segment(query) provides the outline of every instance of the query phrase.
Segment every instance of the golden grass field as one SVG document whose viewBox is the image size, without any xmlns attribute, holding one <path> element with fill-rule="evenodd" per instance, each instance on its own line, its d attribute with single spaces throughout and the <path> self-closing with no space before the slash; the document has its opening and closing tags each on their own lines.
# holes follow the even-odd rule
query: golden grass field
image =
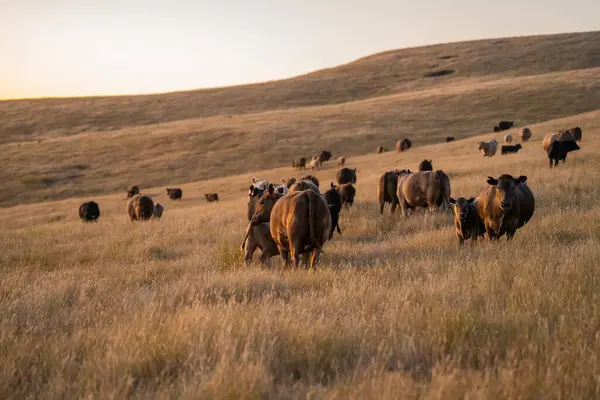
<svg viewBox="0 0 600 400">
<path fill-rule="evenodd" d="M 546 62 L 541 64 L 534 55 L 511 68 L 520 59 L 496 56 L 505 73 L 483 56 L 465 78 L 449 75 L 435 87 L 407 78 L 403 90 L 366 97 L 374 80 L 360 80 L 365 98 L 348 100 L 339 91 L 330 103 L 316 104 L 318 93 L 305 98 L 292 91 L 295 108 L 266 99 L 277 83 L 227 89 L 240 96 L 238 113 L 220 115 L 218 106 L 202 115 L 187 115 L 195 108 L 176 96 L 199 102 L 203 92 L 161 95 L 174 111 L 181 103 L 186 119 L 172 120 L 156 109 L 115 117 L 114 108 L 129 98 L 31 100 L 0 103 L 12 116 L 0 122 L 3 189 L 0 202 L 0 398 L 119 398 L 284 399 L 511 398 L 600 398 L 600 176 L 600 125 L 598 59 L 587 56 L 600 36 L 592 33 L 489 41 L 526 53 L 532 46 Z M 327 243 L 316 270 L 284 268 L 278 256 L 265 265 L 244 266 L 240 247 L 246 227 L 247 190 L 253 176 L 274 181 L 305 174 L 287 167 L 298 146 L 305 156 L 328 146 L 336 156 L 347 155 L 347 166 L 358 169 L 356 205 L 340 214 L 342 233 Z M 514 240 L 458 247 L 451 215 L 421 211 L 407 218 L 378 212 L 376 189 L 380 175 L 396 167 L 415 169 L 424 157 L 450 176 L 453 196 L 474 197 L 487 187 L 487 176 L 525 175 L 536 198 L 536 210 L 531 222 L 517 232 Z M 477 150 L 477 140 L 501 139 L 506 132 L 488 133 L 497 119 L 524 119 L 534 134 L 518 154 L 483 158 Z M 582 150 L 569 154 L 567 163 L 551 170 L 541 146 L 543 135 L 574 126 L 583 128 Z M 166 208 L 161 221 L 130 223 L 125 211 L 125 186 L 134 183 Z M 356 68 L 375 65 L 405 52 L 423 61 L 428 47 L 380 54 L 334 69 L 314 73 L 323 78 L 336 75 L 335 89 L 345 75 L 359 79 Z M 414 148 L 404 153 L 373 154 L 377 144 L 392 147 L 398 135 L 391 127 L 411 126 Z M 434 55 L 480 53 L 487 49 L 479 41 L 434 47 Z M 99 223 L 82 224 L 77 215 L 79 203 L 93 199 L 101 206 Z M 338 168 L 330 161 L 317 174 L 323 190 L 333 181 Z M 33 133 L 20 137 L 10 125 L 29 114 Z M 82 109 L 89 106 L 103 123 L 115 118 L 115 129 L 98 129 Z M 44 131 L 36 119 L 55 114 L 56 129 Z M 182 202 L 167 200 L 166 186 L 183 188 Z M 206 104 L 226 103 L 226 92 L 214 89 Z M 220 203 L 205 203 L 203 193 L 219 192 Z M 264 103 L 244 102 L 245 92 L 259 96 Z M 67 179 L 75 164 L 82 177 Z M 50 104 L 67 111 L 65 115 L 44 108 Z M 447 134 L 462 140 L 440 143 Z M 38 182 L 45 177 L 56 178 L 51 185 Z M 281 82 L 301 89 L 302 83 Z M 162 98 L 142 96 L 131 101 Z"/>
</svg>

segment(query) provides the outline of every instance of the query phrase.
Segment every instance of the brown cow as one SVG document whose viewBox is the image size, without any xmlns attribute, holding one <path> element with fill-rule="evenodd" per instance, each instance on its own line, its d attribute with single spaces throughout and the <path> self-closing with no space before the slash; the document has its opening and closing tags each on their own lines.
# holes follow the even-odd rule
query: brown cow
<svg viewBox="0 0 600 400">
<path fill-rule="evenodd" d="M 432 160 L 429 160 L 425 159 L 419 164 L 418 169 L 418 171 L 433 171 Z"/>
<path fill-rule="evenodd" d="M 316 176 L 312 175 L 306 175 L 300 178 L 301 181 L 307 181 L 305 180 L 312 181 L 318 188 L 320 185 L 319 181 Z"/>
<path fill-rule="evenodd" d="M 378 154 L 384 153 L 385 151 L 385 150 L 383 146 L 378 146 L 376 150 Z"/>
<path fill-rule="evenodd" d="M 398 180 L 397 197 L 404 216 L 408 216 L 408 210 L 417 207 L 423 207 L 433 211 L 439 208 L 441 211 L 450 210 L 449 198 L 451 194 L 450 182 L 447 174 L 440 170 L 434 171 L 424 171 L 399 175 Z"/>
<path fill-rule="evenodd" d="M 512 134 L 508 133 L 504 136 L 504 139 L 505 143 L 509 144 L 513 141 L 513 137 Z"/>
<path fill-rule="evenodd" d="M 449 201 L 453 206 L 454 216 L 454 222 L 456 230 L 456 235 L 460 245 L 464 244 L 465 240 L 471 239 L 472 243 L 485 234 L 485 228 L 477 212 L 477 208 L 475 202 L 475 198 L 466 199 L 462 197 L 455 199 L 450 196 Z"/>
<path fill-rule="evenodd" d="M 456 139 L 452 136 L 447 136 L 449 137 L 446 137 L 445 141 L 448 142 L 456 141 L 454 140 Z"/>
<path fill-rule="evenodd" d="M 311 169 L 315 169 L 316 168 L 318 170 L 322 164 L 322 162 L 318 159 L 320 158 L 315 158 L 310 161 L 309 165 Z"/>
<path fill-rule="evenodd" d="M 347 183 L 345 184 L 341 184 L 335 188 L 339 193 L 341 198 L 342 204 L 347 208 L 353 205 L 354 199 L 356 194 L 356 190 L 352 184 L 353 183 Z"/>
<path fill-rule="evenodd" d="M 549 148 L 550 144 L 555 141 L 576 141 L 575 135 L 569 131 L 560 130 L 559 133 L 548 134 L 543 138 L 542 145 L 543 150 L 547 153 Z"/>
<path fill-rule="evenodd" d="M 532 136 L 532 133 L 530 129 L 526 127 L 522 129 L 520 133 L 521 140 L 524 142 L 528 141 Z"/>
<path fill-rule="evenodd" d="M 324 198 L 311 190 L 307 190 L 299 192 L 291 192 L 282 197 L 276 197 L 273 187 L 269 187 L 268 191 L 263 196 L 257 207 L 256 212 L 252 219 L 253 225 L 270 221 L 271 234 L 286 265 L 290 263 L 290 256 L 294 266 L 298 267 L 300 255 L 310 253 L 310 266 L 314 267 L 324 244 L 328 239 L 331 229 L 331 216 L 326 202 Z"/>
<path fill-rule="evenodd" d="M 305 157 L 301 157 L 301 158 L 294 160 L 293 161 L 293 168 L 301 169 L 305 169 L 306 165 L 306 159 Z"/>
<path fill-rule="evenodd" d="M 356 172 L 356 168 L 352 169 L 348 168 L 343 168 L 338 171 L 338 172 L 336 176 L 336 181 L 337 179 L 338 184 L 353 183 L 355 184 L 357 181 Z"/>
<path fill-rule="evenodd" d="M 257 248 L 261 250 L 261 254 L 259 257 L 259 261 L 264 264 L 268 259 L 274 256 L 279 255 L 279 251 L 275 242 L 274 242 L 270 232 L 270 223 L 268 222 L 255 224 L 249 223 L 244 241 L 241 246 L 243 253 L 244 262 L 247 264 L 251 263 L 253 255 Z"/>
<path fill-rule="evenodd" d="M 311 190 L 318 194 L 321 194 L 318 186 L 311 180 L 305 179 L 295 183 L 295 184 L 290 187 L 288 193 L 291 192 L 298 192 L 306 190 Z"/>
<path fill-rule="evenodd" d="M 131 186 L 130 186 L 126 189 L 127 193 L 127 198 L 131 198 L 140 193 L 140 189 L 137 185 L 133 185 Z"/>
<path fill-rule="evenodd" d="M 168 194 L 169 199 L 174 200 L 181 200 L 182 196 L 182 190 L 179 188 L 166 188 L 167 196 Z"/>
<path fill-rule="evenodd" d="M 219 198 L 218 193 L 205 193 L 204 195 L 207 202 L 218 202 L 219 200 Z"/>
<path fill-rule="evenodd" d="M 406 151 L 412 147 L 412 143 L 408 138 L 404 138 L 402 141 L 398 141 L 396 144 L 396 150 L 400 152 Z"/>
<path fill-rule="evenodd" d="M 148 220 L 153 217 L 154 209 L 154 204 L 151 198 L 147 196 L 141 195 L 136 195 L 127 202 L 126 209 L 131 221 L 144 220 Z"/>
<path fill-rule="evenodd" d="M 488 142 L 484 142 L 482 141 L 478 142 L 478 148 L 481 152 L 484 157 L 491 157 L 495 155 L 497 151 L 498 146 L 497 141 L 494 139 Z"/>
<path fill-rule="evenodd" d="M 339 157 L 337 160 L 337 164 L 341 166 L 344 166 L 346 161 L 345 157 Z"/>
<path fill-rule="evenodd" d="M 507 174 L 503 174 L 497 179 L 488 176 L 487 182 L 489 185 L 479 196 L 476 200 L 478 215 L 483 222 L 487 234 L 490 239 L 498 239 L 505 234 L 509 240 L 515 235 L 516 231 L 527 223 L 532 217 L 535 207 L 534 195 L 526 183 L 527 177 L 523 176 L 515 178 Z"/>
<path fill-rule="evenodd" d="M 154 207 L 154 209 L 152 218 L 155 219 L 159 219 L 161 218 L 164 211 L 164 207 L 159 203 L 156 203 Z"/>
<path fill-rule="evenodd" d="M 383 210 L 386 203 L 391 203 L 391 210 L 392 214 L 394 213 L 397 206 L 398 206 L 399 202 L 397 195 L 398 176 L 402 174 L 411 173 L 411 170 L 399 170 L 395 169 L 397 170 L 385 172 L 381 177 L 379 181 L 378 188 L 378 199 L 380 206 L 380 213 L 383 214 Z"/>
<path fill-rule="evenodd" d="M 292 177 L 292 178 L 286 180 L 285 178 L 283 179 L 282 180 L 282 181 L 288 189 L 296 182 L 296 178 Z"/>
</svg>

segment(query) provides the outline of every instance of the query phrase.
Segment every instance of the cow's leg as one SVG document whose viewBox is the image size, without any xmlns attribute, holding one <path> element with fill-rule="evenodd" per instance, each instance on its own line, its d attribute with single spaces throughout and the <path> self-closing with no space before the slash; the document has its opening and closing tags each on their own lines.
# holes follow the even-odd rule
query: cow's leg
<svg viewBox="0 0 600 400">
<path fill-rule="evenodd" d="M 489 240 L 493 240 L 497 237 L 496 236 L 492 228 L 487 224 L 486 223 L 485 228 Z"/>
<path fill-rule="evenodd" d="M 507 241 L 510 241 L 514 236 L 516 232 L 515 230 L 509 230 L 511 231 L 506 231 Z"/>
<path fill-rule="evenodd" d="M 553 166 L 553 161 L 554 161 L 553 159 L 549 157 L 549 167 L 552 168 Z"/>
<path fill-rule="evenodd" d="M 310 255 L 310 266 L 311 268 L 315 268 L 315 266 L 319 259 L 319 255 L 320 251 L 317 249 L 313 249 L 313 250 Z"/>
<path fill-rule="evenodd" d="M 464 239 L 461 235 L 457 235 L 458 243 L 459 241 L 459 246 L 462 246 L 464 243 Z"/>
<path fill-rule="evenodd" d="M 394 214 L 396 209 L 398 205 L 398 203 L 393 201 L 392 204 L 391 209 L 391 213 Z"/>
<path fill-rule="evenodd" d="M 278 249 L 281 257 L 284 263 L 284 266 L 288 266 L 290 263 L 290 254 L 287 250 L 280 246 L 278 246 Z"/>
<path fill-rule="evenodd" d="M 385 202 L 380 204 L 380 209 L 379 207 L 380 214 L 384 214 L 383 213 Z"/>
<path fill-rule="evenodd" d="M 254 239 L 253 232 L 251 231 L 247 239 L 245 248 L 244 249 L 244 261 L 247 265 L 251 263 L 254 252 L 255 252 L 258 245 L 257 241 Z"/>
</svg>

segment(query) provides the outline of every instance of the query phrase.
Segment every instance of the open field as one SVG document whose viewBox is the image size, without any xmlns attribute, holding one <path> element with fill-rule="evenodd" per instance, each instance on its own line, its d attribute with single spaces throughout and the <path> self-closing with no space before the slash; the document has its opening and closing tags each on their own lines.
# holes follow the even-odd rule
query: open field
<svg viewBox="0 0 600 400">
<path fill-rule="evenodd" d="M 147 96 L 9 101 L 0 102 L 0 159 L 4 167 L 0 171 L 4 190 L 0 191 L 0 206 L 5 206 L 89 195 L 101 195 L 121 191 L 131 183 L 143 186 L 174 185 L 290 165 L 292 159 L 330 149 L 335 154 L 353 157 L 373 152 L 378 144 L 392 148 L 397 139 L 408 136 L 417 147 L 439 142 L 447 135 L 463 138 L 489 132 L 499 119 L 516 120 L 520 126 L 596 110 L 600 101 L 600 55 L 599 50 L 600 32 L 584 33 L 465 42 L 391 51 L 363 58 L 351 63 L 290 79 L 253 85 Z M 455 71 L 448 75 L 428 77 L 441 71 Z"/>
<path fill-rule="evenodd" d="M 0 397 L 141 398 L 373 398 L 597 398 L 600 394 L 600 269 L 600 202 L 600 110 L 530 126 L 534 136 L 519 154 L 485 159 L 478 154 L 476 142 L 505 134 L 487 134 L 450 143 L 424 145 L 402 153 L 350 157 L 347 165 L 358 168 L 357 205 L 340 216 L 343 234 L 327 244 L 317 271 L 283 269 L 277 257 L 266 267 L 242 265 L 240 247 L 245 226 L 246 190 L 252 176 L 274 180 L 302 174 L 288 167 L 261 171 L 255 170 L 213 180 L 183 184 L 183 202 L 168 202 L 163 187 L 143 189 L 166 207 L 162 222 L 130 224 L 125 215 L 125 193 L 78 198 L 0 209 L 0 349 L 4 356 L 0 371 Z M 484 189 L 487 175 L 526 175 L 537 200 L 532 222 L 517 232 L 515 240 L 458 248 L 450 215 L 420 213 L 407 219 L 378 214 L 374 196 L 379 175 L 397 166 L 414 169 L 423 158 L 432 158 L 434 166 L 449 173 L 454 196 L 472 196 Z M 576 125 L 583 127 L 582 148 L 556 170 L 550 170 L 540 144 L 543 134 Z M 81 224 L 76 215 L 78 203 L 94 197 L 103 213 L 98 224 Z M 334 177 L 337 168 L 329 166 L 316 174 L 325 188 Z M 218 190 L 223 202 L 206 205 L 202 193 Z M 477 104 L 461 104 L 470 111 Z M 67 138 L 64 145 L 81 139 Z"/>
</svg>

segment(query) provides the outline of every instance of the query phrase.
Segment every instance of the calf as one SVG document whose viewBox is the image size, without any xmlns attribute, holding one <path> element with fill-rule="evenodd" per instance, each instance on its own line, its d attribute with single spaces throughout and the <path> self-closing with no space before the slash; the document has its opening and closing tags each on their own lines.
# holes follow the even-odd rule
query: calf
<svg viewBox="0 0 600 400">
<path fill-rule="evenodd" d="M 565 163 L 568 152 L 579 150 L 580 148 L 577 143 L 573 140 L 568 141 L 555 141 L 550 144 L 547 152 L 549 160 L 549 165 L 551 169 L 554 164 L 555 168 L 561 160 Z"/>
<path fill-rule="evenodd" d="M 207 202 L 218 202 L 219 200 L 218 193 L 205 193 L 204 195 Z"/>
<path fill-rule="evenodd" d="M 501 148 L 501 154 L 503 155 L 507 154 L 516 153 L 522 148 L 521 144 L 516 144 L 518 145 L 502 145 Z"/>
<path fill-rule="evenodd" d="M 450 204 L 452 204 L 454 213 L 454 222 L 456 230 L 456 235 L 460 245 L 463 245 L 465 240 L 471 239 L 472 243 L 485 234 L 485 228 L 477 212 L 477 207 L 475 203 L 475 198 L 466 199 L 462 197 L 455 199 L 451 197 L 449 199 Z"/>
</svg>

